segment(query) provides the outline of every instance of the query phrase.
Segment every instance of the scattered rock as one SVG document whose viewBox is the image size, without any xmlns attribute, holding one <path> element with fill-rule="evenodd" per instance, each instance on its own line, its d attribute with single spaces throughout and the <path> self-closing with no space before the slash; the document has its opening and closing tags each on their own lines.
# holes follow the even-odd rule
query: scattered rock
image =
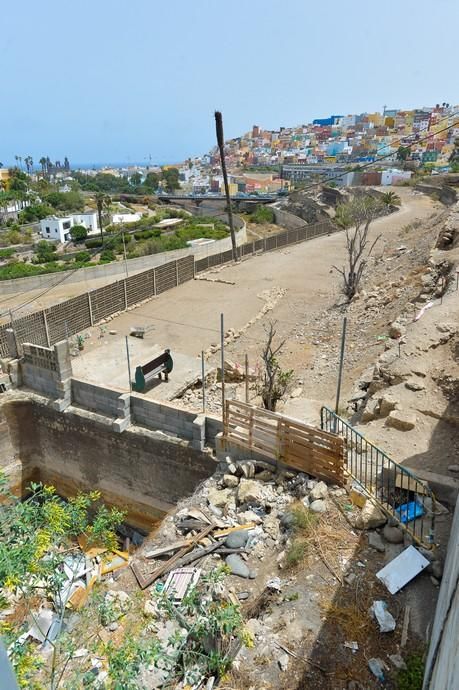
<svg viewBox="0 0 459 690">
<path fill-rule="evenodd" d="M 250 593 L 246 591 L 242 592 L 238 592 L 237 595 L 238 599 L 241 601 L 247 600 L 250 596 Z"/>
<path fill-rule="evenodd" d="M 364 423 L 374 420 L 379 414 L 379 404 L 378 400 L 374 399 L 369 399 L 362 413 L 361 420 Z"/>
<path fill-rule="evenodd" d="M 237 496 L 237 500 L 238 504 L 264 505 L 264 498 L 263 487 L 256 481 L 249 479 L 241 479 L 238 489 Z"/>
<path fill-rule="evenodd" d="M 426 386 L 422 383 L 418 381 L 414 380 L 409 380 L 405 382 L 405 387 L 410 390 L 416 392 L 418 392 L 424 390 Z"/>
<path fill-rule="evenodd" d="M 288 667 L 289 661 L 289 655 L 286 653 L 284 653 L 279 656 L 278 660 L 278 664 L 281 671 L 286 671 Z"/>
<path fill-rule="evenodd" d="M 395 321 L 390 325 L 389 330 L 389 337 L 393 339 L 398 339 L 402 337 L 402 336 L 406 334 L 406 329 L 399 321 Z"/>
<path fill-rule="evenodd" d="M 247 543 L 249 536 L 249 530 L 239 530 L 228 535 L 225 540 L 225 547 L 232 548 L 236 549 L 245 547 Z"/>
<path fill-rule="evenodd" d="M 230 488 L 234 488 L 238 486 L 239 482 L 239 481 L 238 477 L 233 474 L 225 474 L 223 477 L 223 483 L 225 487 Z"/>
<path fill-rule="evenodd" d="M 362 510 L 357 515 L 354 521 L 354 525 L 356 528 L 364 530 L 369 529 L 374 529 L 383 526 L 387 521 L 387 519 L 383 512 L 374 504 L 370 501 L 367 501 Z"/>
<path fill-rule="evenodd" d="M 315 513 L 325 513 L 327 508 L 325 500 L 319 499 L 312 502 L 309 507 L 310 510 Z"/>
<path fill-rule="evenodd" d="M 255 466 L 253 462 L 247 461 L 245 461 L 238 464 L 238 467 L 243 476 L 244 477 L 248 479 L 254 477 L 255 473 Z"/>
<path fill-rule="evenodd" d="M 108 625 L 108 630 L 111 632 L 113 632 L 117 630 L 119 626 L 119 625 L 115 620 Z"/>
<path fill-rule="evenodd" d="M 459 465 L 456 464 L 448 466 L 448 470 L 451 472 L 459 472 Z"/>
<path fill-rule="evenodd" d="M 369 546 L 382 553 L 385 551 L 385 546 L 380 535 L 376 532 L 370 532 L 368 535 L 368 540 Z"/>
<path fill-rule="evenodd" d="M 407 668 L 406 664 L 400 654 L 395 654 L 393 655 L 389 655 L 388 657 L 392 664 L 398 669 L 403 670 Z"/>
<path fill-rule="evenodd" d="M 262 518 L 253 511 L 247 510 L 248 511 L 239 512 L 237 518 L 240 525 L 251 523 L 258 524 L 262 524 Z"/>
<path fill-rule="evenodd" d="M 321 481 L 316 484 L 310 493 L 310 500 L 315 501 L 318 499 L 325 499 L 328 494 L 328 488 L 325 482 Z"/>
<path fill-rule="evenodd" d="M 278 519 L 272 514 L 266 517 L 263 523 L 263 529 L 270 537 L 276 541 L 279 539 L 280 533 L 280 528 Z"/>
<path fill-rule="evenodd" d="M 386 420 L 386 426 L 394 428 L 401 431 L 408 431 L 414 429 L 416 425 L 417 419 L 415 415 L 411 413 L 403 412 L 399 410 L 393 410 L 388 416 Z"/>
<path fill-rule="evenodd" d="M 383 532 L 383 536 L 386 541 L 393 544 L 398 544 L 403 542 L 404 538 L 404 534 L 403 530 L 398 527 L 387 524 L 384 527 Z"/>
<path fill-rule="evenodd" d="M 210 488 L 207 496 L 209 503 L 210 503 L 217 508 L 224 508 L 228 502 L 231 495 L 231 489 L 225 489 L 219 490 L 214 488 Z"/>
<path fill-rule="evenodd" d="M 249 578 L 253 579 L 255 576 L 250 570 L 246 564 L 241 558 L 238 554 L 231 554 L 226 557 L 225 561 L 231 571 L 231 574 L 244 578 L 248 579 Z"/>
<path fill-rule="evenodd" d="M 399 402 L 390 392 L 385 392 L 381 397 L 379 403 L 379 415 L 382 417 L 387 417 L 392 411 L 396 409 Z"/>
</svg>

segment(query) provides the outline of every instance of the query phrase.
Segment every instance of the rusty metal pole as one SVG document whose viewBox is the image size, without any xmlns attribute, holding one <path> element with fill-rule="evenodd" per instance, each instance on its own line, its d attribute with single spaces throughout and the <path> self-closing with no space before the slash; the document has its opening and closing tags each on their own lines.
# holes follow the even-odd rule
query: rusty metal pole
<svg viewBox="0 0 459 690">
<path fill-rule="evenodd" d="M 335 411 L 336 415 L 338 415 L 342 379 L 344 359 L 345 347 L 346 335 L 347 319 L 346 315 L 343 320 L 341 343 L 340 357 L 339 366 L 339 370 L 336 396 Z"/>
<path fill-rule="evenodd" d="M 245 357 L 245 401 L 247 405 L 249 402 L 249 390 L 248 375 L 249 367 L 248 360 L 248 356 L 246 352 Z"/>
<path fill-rule="evenodd" d="M 224 315 L 222 312 L 221 315 L 220 323 L 221 329 L 221 375 L 222 397 L 222 419 L 224 425 L 225 423 L 225 383 L 224 360 Z"/>
<path fill-rule="evenodd" d="M 204 351 L 201 351 L 201 363 L 202 385 L 202 402 L 203 412 L 205 415 L 206 409 L 206 393 L 205 372 L 205 366 Z"/>
<path fill-rule="evenodd" d="M 220 153 L 222 172 L 224 182 L 227 205 L 228 215 L 232 246 L 233 260 L 238 261 L 238 254 L 235 235 L 234 226 L 231 203 L 226 166 L 224 148 L 224 140 L 222 114 L 218 111 L 215 111 L 216 132 L 218 148 Z"/>
</svg>

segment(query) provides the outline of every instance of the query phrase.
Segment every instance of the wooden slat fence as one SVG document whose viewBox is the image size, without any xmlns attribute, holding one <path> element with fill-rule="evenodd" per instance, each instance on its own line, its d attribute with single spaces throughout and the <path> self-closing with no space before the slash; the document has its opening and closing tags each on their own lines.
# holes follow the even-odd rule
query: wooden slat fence
<svg viewBox="0 0 459 690">
<path fill-rule="evenodd" d="M 283 416 L 234 400 L 226 400 L 224 428 L 224 439 L 227 444 L 233 444 L 280 462 L 288 466 L 316 477 L 338 485 L 344 485 L 345 439 L 336 435 Z"/>
</svg>

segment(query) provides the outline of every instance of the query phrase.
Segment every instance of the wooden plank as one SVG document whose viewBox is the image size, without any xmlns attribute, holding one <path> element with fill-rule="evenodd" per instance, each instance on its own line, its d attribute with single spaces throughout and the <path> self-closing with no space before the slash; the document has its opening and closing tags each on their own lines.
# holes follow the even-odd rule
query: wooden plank
<svg viewBox="0 0 459 690">
<path fill-rule="evenodd" d="M 147 576 L 144 576 L 139 570 L 137 565 L 133 561 L 130 565 L 141 589 L 144 589 L 150 585 L 159 577 L 169 570 L 171 567 L 191 550 L 193 546 L 209 534 L 216 526 L 212 523 L 198 534 L 190 539 L 188 545 L 181 549 L 173 556 Z"/>
</svg>

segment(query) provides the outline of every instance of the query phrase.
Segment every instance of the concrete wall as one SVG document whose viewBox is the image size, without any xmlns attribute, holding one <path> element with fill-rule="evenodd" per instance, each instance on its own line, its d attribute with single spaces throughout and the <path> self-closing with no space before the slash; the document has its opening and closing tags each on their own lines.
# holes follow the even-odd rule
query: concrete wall
<svg viewBox="0 0 459 690">
<path fill-rule="evenodd" d="M 21 461 L 23 476 L 54 484 L 61 495 L 73 495 L 78 491 L 100 490 L 103 498 L 107 503 L 128 509 L 128 520 L 139 526 L 151 527 L 152 522 L 160 518 L 163 512 L 173 508 L 178 500 L 192 494 L 198 484 L 212 474 L 216 463 L 209 455 L 190 449 L 186 443 L 160 439 L 147 430 L 131 429 L 121 434 L 114 433 L 109 426 L 90 413 L 74 409 L 62 413 L 50 408 L 45 401 L 17 399 L 6 393 L 0 401 L 0 422 L 6 423 L 14 452 Z"/>
<path fill-rule="evenodd" d="M 274 213 L 276 224 L 281 225 L 288 229 L 296 229 L 302 227 L 307 226 L 307 224 L 302 218 L 277 207 L 270 205 L 269 207 Z"/>
<path fill-rule="evenodd" d="M 201 258 L 214 253 L 231 249 L 231 238 L 227 237 L 205 246 L 180 249 L 127 260 L 129 275 L 162 265 L 173 260 L 192 255 Z M 0 281 L 0 294 L 10 294 L 51 287 L 62 281 L 66 273 L 60 271 L 59 273 L 8 280 Z M 90 282 L 95 279 L 125 276 L 126 270 L 124 260 L 113 263 L 94 267 L 82 268 L 65 278 L 66 284 L 72 284 L 80 282 Z M 246 240 L 246 230 L 245 225 L 236 233 L 237 244 L 243 244 Z"/>
<path fill-rule="evenodd" d="M 25 386 L 50 397 L 55 400 L 70 400 L 70 378 L 72 372 L 68 345 L 66 341 L 54 345 L 54 349 L 26 343 L 23 344 L 23 356 L 20 362 L 22 381 Z"/>
<path fill-rule="evenodd" d="M 423 690 L 456 690 L 459 686 L 459 500 L 455 510 L 448 546 L 447 555 L 432 631 L 427 659 Z"/>
<path fill-rule="evenodd" d="M 83 381 L 71 378 L 71 402 L 73 405 L 80 406 L 86 409 L 94 411 L 113 418 L 118 424 L 112 427 L 118 431 L 124 430 L 129 425 L 130 415 L 130 396 L 119 391 L 96 385 Z"/>
</svg>

